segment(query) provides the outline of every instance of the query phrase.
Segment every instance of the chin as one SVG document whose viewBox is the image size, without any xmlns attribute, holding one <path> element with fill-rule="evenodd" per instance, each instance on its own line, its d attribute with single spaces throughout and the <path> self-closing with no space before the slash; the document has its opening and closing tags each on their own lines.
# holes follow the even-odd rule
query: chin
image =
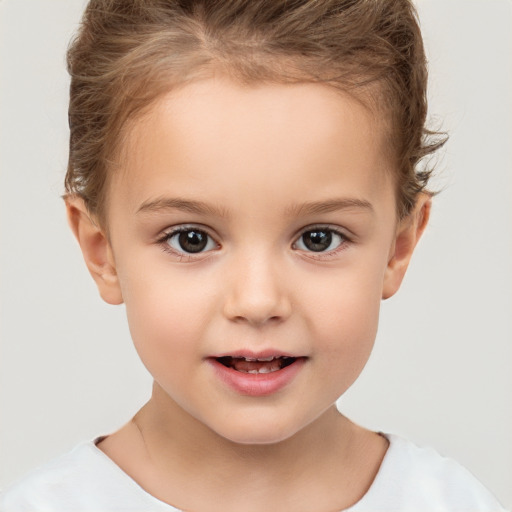
<svg viewBox="0 0 512 512">
<path fill-rule="evenodd" d="M 300 429 L 295 426 L 278 424 L 274 422 L 265 422 L 255 418 L 251 421 L 246 421 L 235 424 L 231 423 L 223 426 L 226 428 L 215 429 L 215 432 L 222 437 L 233 443 L 243 445 L 270 445 L 282 442 L 294 436 Z"/>
</svg>

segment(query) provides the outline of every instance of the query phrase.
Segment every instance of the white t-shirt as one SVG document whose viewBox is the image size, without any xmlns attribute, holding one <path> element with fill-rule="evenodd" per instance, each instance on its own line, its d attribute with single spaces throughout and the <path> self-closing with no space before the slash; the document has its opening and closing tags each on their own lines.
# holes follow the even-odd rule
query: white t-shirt
<svg viewBox="0 0 512 512">
<path fill-rule="evenodd" d="M 96 440 L 82 443 L 66 454 L 33 471 L 0 495 L 0 512 L 179 512 L 176 508 L 153 497 L 142 488 L 94 444 Z M 345 511 L 352 512 L 506 512 L 482 484 L 465 469 L 457 463 L 428 448 L 420 448 L 410 442 L 396 436 L 385 434 L 390 444 L 374 482 L 361 500 Z"/>
</svg>

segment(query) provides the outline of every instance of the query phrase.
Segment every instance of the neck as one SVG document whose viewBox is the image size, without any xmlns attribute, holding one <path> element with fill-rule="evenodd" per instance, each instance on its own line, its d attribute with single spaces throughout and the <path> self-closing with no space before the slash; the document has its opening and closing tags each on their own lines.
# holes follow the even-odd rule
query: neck
<svg viewBox="0 0 512 512">
<path fill-rule="evenodd" d="M 332 406 L 313 422 L 289 438 L 273 444 L 242 444 L 233 442 L 219 435 L 186 412 L 156 385 L 151 399 L 132 420 L 134 430 L 145 453 L 146 469 L 143 476 L 135 479 L 154 496 L 175 506 L 195 510 L 212 510 L 212 502 L 221 504 L 220 510 L 303 510 L 342 509 L 358 501 L 372 482 L 385 451 L 380 441 L 380 451 L 369 466 L 368 457 L 361 457 L 373 442 L 375 452 L 375 435 L 355 426 Z"/>
<path fill-rule="evenodd" d="M 179 459 L 182 470 L 188 466 L 194 471 L 215 466 L 217 475 L 221 472 L 232 473 L 243 479 L 249 467 L 253 475 L 259 471 L 270 478 L 275 478 L 289 467 L 297 471 L 298 463 L 308 467 L 311 463 L 318 464 L 318 456 L 327 456 L 335 450 L 337 454 L 345 457 L 350 441 L 353 424 L 338 412 L 334 405 L 326 411 L 316 420 L 292 436 L 280 442 L 260 444 L 244 444 L 231 441 L 219 435 L 201 422 L 186 412 L 163 392 L 159 387 L 155 386 L 152 398 L 139 412 L 134 419 L 152 459 L 164 465 L 174 459 Z"/>
</svg>

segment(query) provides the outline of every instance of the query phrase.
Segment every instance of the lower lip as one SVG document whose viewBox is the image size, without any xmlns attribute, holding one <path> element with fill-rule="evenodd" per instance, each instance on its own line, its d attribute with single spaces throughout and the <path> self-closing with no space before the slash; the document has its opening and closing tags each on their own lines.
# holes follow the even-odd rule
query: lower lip
<svg viewBox="0 0 512 512">
<path fill-rule="evenodd" d="M 218 377 L 231 388 L 240 394 L 250 396 L 267 396 L 275 393 L 287 386 L 296 376 L 300 371 L 307 359 L 302 357 L 296 359 L 294 363 L 280 370 L 268 373 L 254 374 L 240 372 L 232 368 L 228 368 L 213 358 L 209 358 L 208 361 L 214 369 Z"/>
</svg>

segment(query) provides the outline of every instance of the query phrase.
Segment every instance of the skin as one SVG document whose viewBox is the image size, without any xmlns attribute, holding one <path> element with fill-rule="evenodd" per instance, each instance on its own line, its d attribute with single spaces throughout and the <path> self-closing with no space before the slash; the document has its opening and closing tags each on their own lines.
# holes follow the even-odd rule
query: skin
<svg viewBox="0 0 512 512">
<path fill-rule="evenodd" d="M 358 501 L 370 487 L 387 448 L 387 440 L 350 422 L 336 410 L 335 401 L 353 384 L 370 356 L 376 333 L 381 301 L 397 292 L 415 246 L 427 222 L 431 200 L 423 195 L 409 218 L 397 220 L 392 169 L 383 124 L 361 104 L 333 89 L 317 84 L 243 86 L 218 78 L 192 83 L 159 99 L 144 118 L 133 122 L 118 166 L 110 179 L 105 227 L 89 213 L 80 198 L 67 198 L 68 218 L 103 299 L 112 304 L 124 303 L 135 347 L 154 380 L 152 398 L 130 422 L 97 445 L 151 495 L 182 509 L 198 511 L 342 510 Z M 295 378 L 276 393 L 259 397 L 242 395 L 225 385 L 214 372 L 207 357 L 239 351 L 272 349 L 307 358 Z M 198 228 L 211 237 L 204 253 L 187 254 L 169 233 L 181 226 Z M 304 232 L 315 227 L 340 231 L 327 251 L 314 252 L 305 245 Z"/>
</svg>

